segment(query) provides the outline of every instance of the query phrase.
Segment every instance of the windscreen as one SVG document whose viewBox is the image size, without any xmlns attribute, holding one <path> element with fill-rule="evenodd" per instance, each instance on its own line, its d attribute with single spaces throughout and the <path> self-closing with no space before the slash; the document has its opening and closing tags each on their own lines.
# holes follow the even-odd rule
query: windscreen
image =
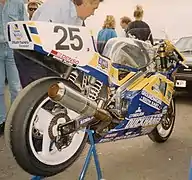
<svg viewBox="0 0 192 180">
<path fill-rule="evenodd" d="M 150 58 L 150 57 L 147 51 L 142 44 L 133 45 L 133 44 L 124 43 L 122 44 L 114 50 L 114 51 L 111 58 L 113 63 L 122 65 L 127 66 L 134 68 L 140 68 L 146 66 L 148 62 L 149 64 Z"/>
</svg>

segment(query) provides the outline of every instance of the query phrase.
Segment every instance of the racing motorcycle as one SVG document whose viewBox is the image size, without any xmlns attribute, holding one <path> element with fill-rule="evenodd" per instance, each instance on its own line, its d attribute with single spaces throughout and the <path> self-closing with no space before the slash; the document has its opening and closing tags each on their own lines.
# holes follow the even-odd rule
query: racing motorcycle
<svg viewBox="0 0 192 180">
<path fill-rule="evenodd" d="M 72 164 L 81 154 L 86 144 L 89 143 L 87 136 L 86 129 L 94 130 L 94 139 L 95 143 L 101 143 L 147 135 L 153 141 L 159 143 L 165 142 L 170 136 L 173 130 L 175 119 L 174 82 L 174 76 L 176 71 L 179 66 L 184 66 L 185 59 L 169 40 L 163 40 L 154 47 L 150 43 L 131 38 L 114 38 L 108 41 L 102 55 L 97 52 L 92 33 L 85 27 L 79 27 L 53 23 L 26 21 L 22 22 L 12 22 L 7 24 L 8 42 L 10 47 L 30 59 L 46 67 L 54 72 L 56 76 L 43 78 L 31 83 L 21 91 L 8 112 L 5 128 L 5 136 L 6 142 L 16 161 L 25 171 L 31 174 L 47 177 L 55 175 L 63 171 Z"/>
</svg>

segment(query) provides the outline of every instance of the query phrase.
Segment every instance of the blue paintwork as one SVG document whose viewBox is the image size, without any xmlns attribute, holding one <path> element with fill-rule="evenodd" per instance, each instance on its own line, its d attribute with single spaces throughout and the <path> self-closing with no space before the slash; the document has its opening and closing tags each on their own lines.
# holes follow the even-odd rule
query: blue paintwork
<svg viewBox="0 0 192 180">
<path fill-rule="evenodd" d="M 160 104 L 157 103 L 157 101 L 154 101 L 159 108 L 159 109 L 155 107 L 151 107 L 151 105 L 148 105 L 140 100 L 143 98 L 142 92 L 144 92 L 144 90 L 139 90 L 141 91 L 128 91 L 125 93 L 123 98 L 127 100 L 129 103 L 128 111 L 127 112 L 124 120 L 121 121 L 121 123 L 111 130 L 104 136 L 96 141 L 96 143 L 110 142 L 111 141 L 122 139 L 126 139 L 139 136 L 145 135 L 151 132 L 157 125 L 160 121 L 163 114 L 162 110 L 167 108 L 167 106 L 163 101 L 159 100 Z M 145 126 L 140 123 L 140 122 L 142 118 L 144 123 L 148 122 L 148 125 L 152 125 L 150 126 L 152 127 L 144 131 Z M 130 117 L 134 115 L 138 115 L 135 117 Z M 139 113 L 135 113 L 138 109 Z M 147 118 L 151 118 L 152 119 L 147 120 Z M 134 126 L 134 127 L 131 126 L 135 125 Z"/>
<path fill-rule="evenodd" d="M 32 34 L 38 34 L 37 28 L 35 27 L 30 27 L 29 25 L 29 29 Z"/>
<path fill-rule="evenodd" d="M 82 67 L 81 66 L 76 68 L 79 69 L 85 72 L 85 73 L 94 77 L 100 81 L 104 82 L 103 83 L 103 84 L 108 85 L 109 83 L 108 79 L 108 75 L 103 72 L 100 71 L 95 68 L 94 68 L 90 66 L 87 65 Z"/>
<path fill-rule="evenodd" d="M 43 50 L 42 46 L 41 46 L 34 44 L 34 50 L 42 54 L 47 55 L 49 54 L 47 52 Z"/>
</svg>

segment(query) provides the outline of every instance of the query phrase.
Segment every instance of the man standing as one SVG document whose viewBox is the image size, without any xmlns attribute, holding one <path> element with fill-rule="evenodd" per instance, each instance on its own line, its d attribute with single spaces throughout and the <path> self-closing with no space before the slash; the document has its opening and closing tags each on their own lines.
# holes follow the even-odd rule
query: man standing
<svg viewBox="0 0 192 180">
<path fill-rule="evenodd" d="M 47 0 L 34 14 L 32 20 L 37 21 L 46 21 L 58 23 L 62 23 L 70 25 L 82 25 L 84 20 L 88 17 L 92 15 L 94 15 L 94 11 L 98 8 L 100 2 L 104 0 L 53 0 Z M 51 8 L 51 12 L 50 10 Z"/>
<path fill-rule="evenodd" d="M 9 48 L 6 34 L 7 34 L 6 30 L 7 24 L 8 22 L 17 21 L 21 21 L 27 18 L 27 14 L 25 8 L 23 0 L 0 0 L 0 134 L 2 134 L 4 130 L 4 124 L 6 116 L 6 110 L 5 103 L 4 99 L 5 79 L 7 79 L 11 96 L 11 102 L 13 102 L 21 88 L 20 83 L 17 67 L 16 67 L 12 49 Z"/>
<path fill-rule="evenodd" d="M 124 36 L 127 37 L 128 29 L 128 25 L 131 21 L 131 19 L 129 17 L 125 16 L 121 18 L 120 21 L 120 25 L 124 31 L 125 35 L 124 33 Z"/>
<path fill-rule="evenodd" d="M 34 21 L 44 21 L 57 23 L 61 23 L 71 25 L 75 25 L 80 26 L 84 25 L 84 20 L 88 17 L 94 14 L 94 11 L 98 8 L 99 4 L 99 3 L 104 0 L 47 0 L 35 11 L 31 20 Z M 20 76 L 22 86 L 24 87 L 26 86 L 32 82 L 40 78 L 48 76 L 52 76 L 55 74 L 49 70 L 45 68 L 37 63 L 30 60 L 24 57 L 17 53 L 15 53 L 15 57 Z"/>
</svg>

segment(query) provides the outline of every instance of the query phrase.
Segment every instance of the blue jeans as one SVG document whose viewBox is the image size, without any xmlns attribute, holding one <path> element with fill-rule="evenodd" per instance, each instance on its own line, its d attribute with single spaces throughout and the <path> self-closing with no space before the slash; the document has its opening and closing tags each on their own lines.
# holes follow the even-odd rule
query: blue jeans
<svg viewBox="0 0 192 180">
<path fill-rule="evenodd" d="M 0 43 L 0 124 L 1 124 L 5 121 L 6 117 L 6 108 L 4 98 L 5 83 L 5 79 L 7 78 L 11 97 L 11 103 L 12 103 L 18 94 L 18 93 L 21 89 L 20 81 L 18 72 L 13 55 L 13 53 L 12 49 L 9 48 L 8 43 Z"/>
</svg>

